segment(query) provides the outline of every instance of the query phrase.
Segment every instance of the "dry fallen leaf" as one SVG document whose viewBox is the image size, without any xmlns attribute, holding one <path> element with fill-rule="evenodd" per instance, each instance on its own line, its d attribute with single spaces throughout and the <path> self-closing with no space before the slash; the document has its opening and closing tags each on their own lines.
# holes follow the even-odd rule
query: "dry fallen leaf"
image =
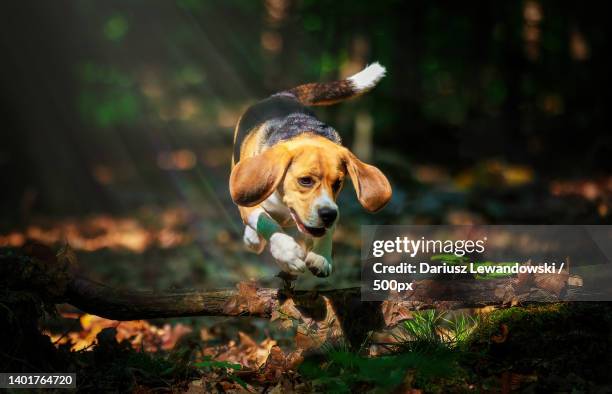
<svg viewBox="0 0 612 394">
<path fill-rule="evenodd" d="M 172 326 L 168 323 L 161 328 L 142 320 L 122 322 L 106 319 L 93 315 L 87 314 L 83 314 L 79 319 L 81 326 L 81 330 L 71 331 L 62 335 L 54 334 L 50 335 L 53 342 L 59 344 L 71 343 L 71 349 L 75 351 L 88 348 L 94 343 L 98 334 L 105 328 L 114 327 L 116 330 L 116 339 L 119 343 L 124 340 L 128 340 L 135 350 L 145 349 L 145 351 L 154 352 L 161 349 L 166 350 L 172 349 L 180 338 L 192 331 L 190 327 L 179 323 L 179 324 Z"/>
<path fill-rule="evenodd" d="M 297 329 L 295 337 L 295 343 L 297 348 L 306 350 L 319 347 L 323 344 L 315 334 L 314 335 L 315 330 L 309 329 L 303 325 L 299 325 Z"/>
<path fill-rule="evenodd" d="M 302 314 L 297 308 L 294 303 L 293 299 L 289 298 L 283 302 L 277 310 L 273 311 L 271 317 L 270 321 L 279 321 L 282 328 L 287 329 L 293 328 L 294 322 L 298 322 L 302 319 Z"/>
<path fill-rule="evenodd" d="M 289 318 L 294 319 L 300 319 L 302 316 L 301 312 L 298 309 L 295 305 L 293 299 L 288 299 L 280 306 L 279 310 L 281 313 Z"/>
<path fill-rule="evenodd" d="M 387 300 L 382 302 L 381 310 L 387 327 L 391 327 L 394 326 L 400 322 L 412 318 L 412 312 L 400 302 Z"/>
<path fill-rule="evenodd" d="M 303 351 L 302 349 L 298 349 L 288 354 L 286 358 L 286 363 L 287 369 L 292 370 L 296 370 L 303 361 L 304 360 Z"/>
<path fill-rule="evenodd" d="M 244 281 L 237 284 L 238 293 L 227 300 L 224 305 L 224 313 L 230 315 L 239 315 L 245 313 L 256 315 L 264 314 L 268 307 L 268 303 L 257 294 L 257 283 L 250 281 Z"/>
<path fill-rule="evenodd" d="M 256 370 L 266 363 L 270 353 L 270 351 L 276 344 L 276 342 L 268 337 L 259 344 L 245 333 L 239 331 L 239 345 L 232 341 L 226 346 L 224 350 L 219 353 L 217 353 L 215 359 L 222 361 L 226 361 L 240 364 L 252 370 Z"/>
<path fill-rule="evenodd" d="M 266 361 L 258 376 L 258 380 L 266 382 L 275 382 L 279 381 L 282 375 L 287 369 L 287 361 L 284 353 L 281 348 L 277 346 L 273 346 L 270 350 L 269 356 Z"/>
<path fill-rule="evenodd" d="M 305 318 L 302 314 L 302 321 L 298 326 L 295 339 L 297 347 L 304 350 L 318 347 L 327 342 L 334 342 L 343 339 L 343 331 L 339 320 L 334 310 L 332 303 L 328 297 L 320 296 L 323 302 L 322 306 L 325 310 L 324 318 L 320 320 Z"/>
<path fill-rule="evenodd" d="M 257 293 L 257 286 L 255 282 L 241 282 L 238 286 L 239 291 L 245 298 L 247 302 L 247 306 L 248 310 L 251 314 L 260 314 L 264 313 L 267 308 L 267 304 Z"/>
<path fill-rule="evenodd" d="M 534 282 L 536 287 L 550 292 L 558 296 L 562 293 L 561 292 L 567 285 L 569 274 L 567 271 L 563 271 L 560 273 L 556 273 L 552 274 L 548 273 L 542 274 L 534 274 Z"/>
</svg>

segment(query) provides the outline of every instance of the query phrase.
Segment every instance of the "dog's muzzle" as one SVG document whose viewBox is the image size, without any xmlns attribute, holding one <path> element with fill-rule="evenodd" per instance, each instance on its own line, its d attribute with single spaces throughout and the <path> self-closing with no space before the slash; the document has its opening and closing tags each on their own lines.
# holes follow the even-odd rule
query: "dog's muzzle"
<svg viewBox="0 0 612 394">
<path fill-rule="evenodd" d="M 313 227 L 305 225 L 304 223 L 293 209 L 290 209 L 290 213 L 298 228 L 301 232 L 305 233 L 314 237 L 320 237 L 326 234 L 326 227 Z"/>
</svg>

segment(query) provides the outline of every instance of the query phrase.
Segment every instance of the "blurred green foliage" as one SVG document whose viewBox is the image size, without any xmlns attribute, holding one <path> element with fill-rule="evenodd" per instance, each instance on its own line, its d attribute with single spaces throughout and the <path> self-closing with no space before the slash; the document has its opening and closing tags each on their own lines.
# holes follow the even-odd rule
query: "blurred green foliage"
<svg viewBox="0 0 612 394">
<path fill-rule="evenodd" d="M 117 14 L 110 17 L 104 26 L 104 33 L 107 39 L 114 41 L 120 41 L 124 37 L 128 30 L 128 23 L 126 19 L 123 15 Z"/>
<path fill-rule="evenodd" d="M 82 117 L 88 122 L 97 127 L 104 128 L 124 123 L 131 124 L 137 119 L 140 102 L 133 89 L 134 82 L 127 74 L 112 66 L 105 66 L 92 63 L 85 63 L 80 68 L 79 78 L 83 87 L 79 97 L 79 109 Z"/>
</svg>

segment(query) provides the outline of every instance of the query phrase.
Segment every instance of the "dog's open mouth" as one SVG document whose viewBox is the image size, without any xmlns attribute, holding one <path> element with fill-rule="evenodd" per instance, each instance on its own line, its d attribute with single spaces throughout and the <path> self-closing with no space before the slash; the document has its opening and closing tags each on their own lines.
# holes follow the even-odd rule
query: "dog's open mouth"
<svg viewBox="0 0 612 394">
<path fill-rule="evenodd" d="M 297 214 L 293 209 L 290 209 L 291 216 L 296 223 L 299 230 L 304 233 L 310 235 L 314 237 L 320 237 L 324 235 L 326 231 L 326 227 L 314 227 L 306 226 L 301 220 Z"/>
</svg>

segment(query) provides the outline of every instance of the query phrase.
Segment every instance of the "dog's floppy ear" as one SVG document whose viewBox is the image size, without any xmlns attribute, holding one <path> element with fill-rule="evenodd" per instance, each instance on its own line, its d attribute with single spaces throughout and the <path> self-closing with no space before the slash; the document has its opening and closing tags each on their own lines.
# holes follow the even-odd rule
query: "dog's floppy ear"
<svg viewBox="0 0 612 394">
<path fill-rule="evenodd" d="M 359 201 L 366 210 L 371 212 L 375 212 L 381 209 L 390 201 L 392 194 L 391 184 L 379 169 L 371 165 L 361 162 L 351 151 L 345 150 L 345 163 Z"/>
<path fill-rule="evenodd" d="M 287 148 L 281 145 L 277 145 L 268 149 L 259 155 L 241 160 L 232 170 L 230 177 L 230 193 L 233 200 L 237 205 L 249 207 L 259 204 L 271 195 L 276 189 L 283 178 L 289 164 L 292 156 Z"/>
</svg>

